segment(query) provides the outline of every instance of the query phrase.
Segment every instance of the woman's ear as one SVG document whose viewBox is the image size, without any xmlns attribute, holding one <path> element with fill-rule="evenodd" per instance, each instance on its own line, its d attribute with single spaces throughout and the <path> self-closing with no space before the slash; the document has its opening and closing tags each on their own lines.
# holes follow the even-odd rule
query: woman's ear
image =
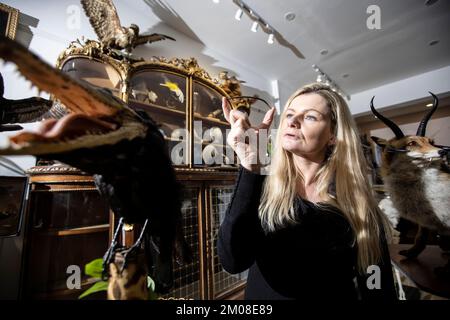
<svg viewBox="0 0 450 320">
<path fill-rule="evenodd" d="M 336 141 L 336 139 L 335 135 L 332 135 L 332 136 L 329 141 L 328 143 L 328 147 L 329 146 L 335 145 Z"/>
</svg>

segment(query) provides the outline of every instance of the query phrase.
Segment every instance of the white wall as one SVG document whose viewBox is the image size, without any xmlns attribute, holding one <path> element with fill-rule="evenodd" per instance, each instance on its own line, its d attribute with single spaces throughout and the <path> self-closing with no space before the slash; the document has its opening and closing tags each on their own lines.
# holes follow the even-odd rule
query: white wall
<svg viewBox="0 0 450 320">
<path fill-rule="evenodd" d="M 370 111 L 369 103 L 372 97 L 375 96 L 375 105 L 377 109 L 381 109 L 385 107 L 399 105 L 408 102 L 425 98 L 430 98 L 429 91 L 437 95 L 450 92 L 450 65 L 443 68 L 431 71 L 398 81 L 365 91 L 352 95 L 349 104 L 350 109 L 353 115 L 356 115 Z"/>
</svg>

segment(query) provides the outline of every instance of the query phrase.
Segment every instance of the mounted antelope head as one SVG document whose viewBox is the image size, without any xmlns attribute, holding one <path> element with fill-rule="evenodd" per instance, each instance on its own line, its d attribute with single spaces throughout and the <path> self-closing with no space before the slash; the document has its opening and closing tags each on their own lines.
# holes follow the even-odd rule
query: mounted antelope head
<svg viewBox="0 0 450 320">
<path fill-rule="evenodd" d="M 428 229 L 434 230 L 444 235 L 450 235 L 450 172 L 444 158 L 450 148 L 436 145 L 433 140 L 425 136 L 428 122 L 438 106 L 438 98 L 430 92 L 434 99 L 433 107 L 424 117 L 420 123 L 415 135 L 404 135 L 401 129 L 396 124 L 379 113 L 374 107 L 372 98 L 370 106 L 373 113 L 394 132 L 395 137 L 389 140 L 372 137 L 373 141 L 382 148 L 382 161 L 381 174 L 390 197 L 382 200 L 391 204 L 382 204 L 385 208 L 391 206 L 390 211 L 395 210 L 399 216 L 418 224 L 419 230 L 413 247 L 399 253 L 408 257 L 415 257 L 422 252 L 426 244 Z M 445 268 L 450 272 L 450 265 Z"/>
<path fill-rule="evenodd" d="M 411 135 L 405 136 L 400 128 L 393 122 L 382 115 L 374 108 L 373 103 L 374 97 L 372 98 L 370 106 L 373 113 L 394 132 L 395 138 L 387 140 L 376 137 L 371 137 L 374 142 L 382 148 L 383 162 L 382 169 L 388 170 L 393 160 L 403 154 L 410 158 L 415 164 L 420 165 L 420 162 L 431 162 L 435 161 L 442 162 L 442 158 L 448 153 L 448 147 L 435 145 L 433 139 L 426 137 L 426 127 L 429 120 L 437 108 L 438 106 L 438 99 L 434 94 L 430 92 L 434 99 L 433 107 L 424 117 L 420 123 L 415 136 Z M 385 174 L 389 174 L 387 171 Z"/>
</svg>

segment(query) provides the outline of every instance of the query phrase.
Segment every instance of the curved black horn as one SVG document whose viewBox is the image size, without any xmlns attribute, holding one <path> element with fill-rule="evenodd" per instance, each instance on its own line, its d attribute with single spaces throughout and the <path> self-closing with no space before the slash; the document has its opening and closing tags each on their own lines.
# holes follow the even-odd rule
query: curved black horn
<svg viewBox="0 0 450 320">
<path fill-rule="evenodd" d="M 426 114 L 420 123 L 418 128 L 417 131 L 416 135 L 424 137 L 426 132 L 426 127 L 429 120 L 435 111 L 437 109 L 439 100 L 438 99 L 436 95 L 431 92 L 429 92 L 433 97 L 434 100 L 432 109 Z"/>
<path fill-rule="evenodd" d="M 403 138 L 404 136 L 403 132 L 401 130 L 395 123 L 388 119 L 383 116 L 376 110 L 375 109 L 373 105 L 373 101 L 375 97 L 376 96 L 373 96 L 370 103 L 370 107 L 375 116 L 388 126 L 394 133 L 397 139 Z"/>
</svg>

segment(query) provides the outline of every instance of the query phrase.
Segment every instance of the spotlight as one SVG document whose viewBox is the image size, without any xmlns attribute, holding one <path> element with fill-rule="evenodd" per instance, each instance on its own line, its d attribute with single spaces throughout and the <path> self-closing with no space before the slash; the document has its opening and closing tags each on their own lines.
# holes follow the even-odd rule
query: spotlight
<svg viewBox="0 0 450 320">
<path fill-rule="evenodd" d="M 237 20 L 241 20 L 242 14 L 243 16 L 243 11 L 242 9 L 238 9 L 235 15 L 235 19 Z"/>
<path fill-rule="evenodd" d="M 272 32 L 271 35 L 270 33 L 267 41 L 269 44 L 273 44 L 274 42 L 274 35 Z"/>
<path fill-rule="evenodd" d="M 251 29 L 252 32 L 257 32 L 259 25 L 257 21 L 256 21 L 254 22 L 253 23 Z"/>
<path fill-rule="evenodd" d="M 213 2 L 217 4 L 218 2 L 219 4 L 220 0 L 213 0 Z"/>
</svg>

